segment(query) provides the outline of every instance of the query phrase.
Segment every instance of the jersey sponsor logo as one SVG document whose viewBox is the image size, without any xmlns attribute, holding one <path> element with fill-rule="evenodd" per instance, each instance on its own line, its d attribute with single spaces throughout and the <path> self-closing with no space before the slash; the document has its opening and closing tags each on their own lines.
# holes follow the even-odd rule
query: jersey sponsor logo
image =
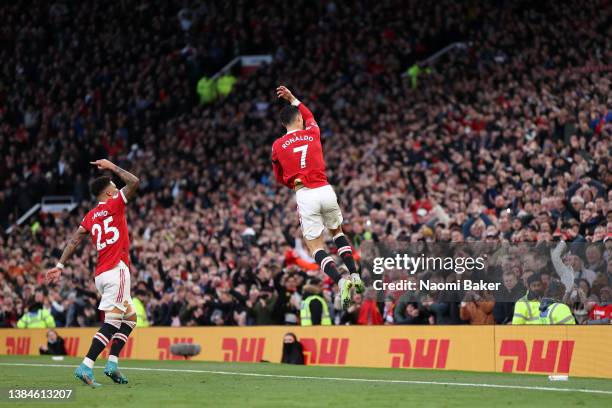
<svg viewBox="0 0 612 408">
<path fill-rule="evenodd" d="M 391 367 L 396 368 L 433 368 L 442 369 L 446 368 L 447 359 L 450 342 L 450 339 L 416 339 L 413 345 L 409 339 L 399 338 L 390 339 L 388 353 L 392 355 L 391 363 Z"/>
<path fill-rule="evenodd" d="M 263 359 L 263 355 L 265 347 L 265 338 L 262 337 L 258 338 L 253 337 L 249 338 L 247 337 L 239 338 L 230 337 L 228 338 L 223 338 L 222 341 L 223 359 L 227 362 L 259 362 Z"/>
<path fill-rule="evenodd" d="M 559 373 L 564 374 L 569 374 L 575 341 L 571 340 L 562 341 L 552 340 L 548 341 L 542 340 L 534 340 L 529 346 L 524 340 L 502 340 L 499 353 L 499 357 L 508 357 L 503 360 L 502 372 L 509 372 Z"/>
<path fill-rule="evenodd" d="M 350 340 L 349 338 L 328 338 L 324 337 L 319 340 L 312 338 L 303 338 L 299 341 L 302 343 L 304 349 L 305 363 L 310 364 L 346 365 L 346 363 Z"/>
<path fill-rule="evenodd" d="M 104 217 L 108 215 L 108 212 L 105 210 L 101 210 L 103 211 L 98 211 L 94 212 L 92 219 L 92 221 L 96 219 L 98 217 Z"/>
<path fill-rule="evenodd" d="M 282 148 L 285 149 L 293 143 L 298 142 L 304 142 L 302 141 L 310 142 L 314 141 L 314 137 L 307 135 L 297 135 L 299 136 L 292 137 L 288 139 L 282 144 Z"/>
</svg>

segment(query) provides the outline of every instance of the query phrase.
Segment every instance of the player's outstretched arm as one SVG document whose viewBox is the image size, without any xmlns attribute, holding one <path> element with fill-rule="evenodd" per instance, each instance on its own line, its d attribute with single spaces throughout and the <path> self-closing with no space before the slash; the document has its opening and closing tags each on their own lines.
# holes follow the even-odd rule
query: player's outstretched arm
<svg viewBox="0 0 612 408">
<path fill-rule="evenodd" d="M 82 242 L 84 238 L 88 235 L 88 231 L 80 225 L 77 230 L 72 236 L 70 240 L 64 249 L 64 250 L 57 265 L 53 268 L 47 271 L 45 278 L 47 283 L 55 283 L 60 280 L 61 272 L 65 264 L 75 252 Z"/>
<path fill-rule="evenodd" d="M 123 193 L 128 201 L 134 198 L 138 189 L 140 180 L 134 175 L 126 170 L 123 169 L 106 159 L 102 159 L 90 163 L 97 166 L 100 169 L 106 169 L 110 170 L 119 176 L 124 183 L 125 183 L 125 187 L 122 189 Z"/>
</svg>

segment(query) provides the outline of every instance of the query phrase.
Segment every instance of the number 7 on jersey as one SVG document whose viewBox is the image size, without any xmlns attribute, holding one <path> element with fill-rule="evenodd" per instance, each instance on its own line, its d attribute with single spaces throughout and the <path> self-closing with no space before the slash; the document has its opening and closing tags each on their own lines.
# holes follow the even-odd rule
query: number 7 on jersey
<svg viewBox="0 0 612 408">
<path fill-rule="evenodd" d="M 294 153 L 301 153 L 300 164 L 300 166 L 302 169 L 306 167 L 306 158 L 308 147 L 308 145 L 301 145 L 303 146 L 295 147 L 293 150 Z"/>
</svg>

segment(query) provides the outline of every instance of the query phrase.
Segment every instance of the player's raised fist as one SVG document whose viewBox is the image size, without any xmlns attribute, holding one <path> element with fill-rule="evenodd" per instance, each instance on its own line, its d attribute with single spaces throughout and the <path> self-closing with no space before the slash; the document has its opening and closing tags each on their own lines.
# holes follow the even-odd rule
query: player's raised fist
<svg viewBox="0 0 612 408">
<path fill-rule="evenodd" d="M 109 170 L 113 169 L 115 165 L 113 163 L 106 159 L 101 159 L 89 163 L 96 166 L 97 166 L 98 169 L 109 169 Z"/>
<path fill-rule="evenodd" d="M 284 99 L 291 103 L 296 99 L 289 89 L 284 86 L 280 86 L 276 88 L 277 96 L 278 98 Z"/>
<path fill-rule="evenodd" d="M 61 274 L 61 269 L 56 267 L 50 269 L 46 272 L 45 279 L 46 284 L 55 283 L 59 281 Z"/>
</svg>

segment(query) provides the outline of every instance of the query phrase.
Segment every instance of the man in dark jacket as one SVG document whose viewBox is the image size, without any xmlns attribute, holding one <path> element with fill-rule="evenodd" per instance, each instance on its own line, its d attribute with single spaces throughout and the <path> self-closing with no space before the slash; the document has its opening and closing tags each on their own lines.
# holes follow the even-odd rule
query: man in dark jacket
<svg viewBox="0 0 612 408">
<path fill-rule="evenodd" d="M 514 305 L 516 301 L 526 293 L 526 289 L 522 282 L 519 281 L 514 271 L 508 270 L 503 273 L 503 284 L 497 296 L 498 300 L 495 305 L 493 312 L 496 324 L 507 324 L 512 321 L 514 310 Z"/>
<path fill-rule="evenodd" d="M 419 325 L 434 324 L 434 318 L 432 314 L 428 311 L 422 308 L 420 308 L 418 302 L 408 302 L 405 308 L 403 320 L 401 324 Z"/>
</svg>

